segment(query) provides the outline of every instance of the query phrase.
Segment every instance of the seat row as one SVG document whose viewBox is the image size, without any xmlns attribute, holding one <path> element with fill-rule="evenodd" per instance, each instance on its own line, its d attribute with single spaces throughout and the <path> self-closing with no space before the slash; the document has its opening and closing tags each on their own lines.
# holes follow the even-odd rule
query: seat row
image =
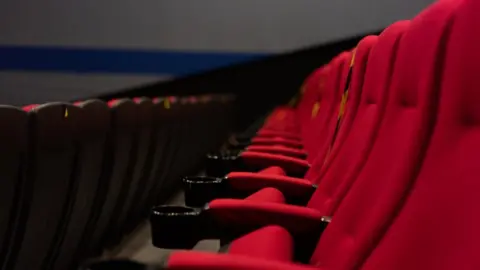
<svg viewBox="0 0 480 270">
<path fill-rule="evenodd" d="M 151 206 L 166 200 L 180 184 L 179 178 L 183 173 L 200 169 L 204 154 L 218 147 L 227 134 L 232 98 L 225 96 L 210 95 L 198 97 L 181 97 L 118 99 L 105 102 L 98 100 L 87 100 L 74 103 L 49 103 L 22 107 L 0 106 L 0 179 L 0 253 L 0 269 L 74 269 L 76 263 L 87 257 L 98 254 L 103 248 L 119 241 L 124 233 L 133 229 L 139 221 L 147 216 Z"/>
<path fill-rule="evenodd" d="M 480 38 L 474 32 L 480 25 L 480 2 L 475 0 L 444 0 L 436 2 L 411 20 L 399 21 L 386 28 L 379 36 L 367 36 L 352 50 L 340 54 L 308 77 L 302 90 L 303 94 L 297 107 L 278 107 L 266 120 L 246 148 L 208 156 L 210 172 L 217 177 L 184 177 L 187 207 L 160 205 L 153 208 L 151 213 L 152 241 L 157 247 L 190 249 L 201 239 L 220 239 L 223 246 L 220 254 L 195 251 L 175 251 L 157 269 L 277 269 L 299 270 L 316 269 L 473 269 L 479 269 L 478 250 L 480 218 L 477 209 L 480 204 L 480 167 L 477 163 L 480 147 L 480 134 L 476 127 L 480 118 L 480 84 L 477 78 Z M 87 269 L 101 269 L 119 262 L 103 262 L 89 265 Z"/>
</svg>

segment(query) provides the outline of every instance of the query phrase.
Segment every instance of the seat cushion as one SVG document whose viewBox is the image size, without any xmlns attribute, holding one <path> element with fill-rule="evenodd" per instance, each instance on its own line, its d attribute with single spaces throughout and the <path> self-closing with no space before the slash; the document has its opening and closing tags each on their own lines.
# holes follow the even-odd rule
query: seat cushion
<svg viewBox="0 0 480 270">
<path fill-rule="evenodd" d="M 264 188 L 254 193 L 246 198 L 244 200 L 263 202 L 281 203 L 285 203 L 285 198 L 283 194 L 280 190 L 273 188 Z"/>
<path fill-rule="evenodd" d="M 294 244 L 293 238 L 287 230 L 279 226 L 271 225 L 273 226 L 266 226 L 245 235 L 231 242 L 228 252 L 230 254 L 245 255 L 265 259 L 290 262 L 293 258 Z"/>
<path fill-rule="evenodd" d="M 272 166 L 258 172 L 259 174 L 268 175 L 273 175 L 286 176 L 286 173 L 284 169 L 278 166 Z"/>
</svg>

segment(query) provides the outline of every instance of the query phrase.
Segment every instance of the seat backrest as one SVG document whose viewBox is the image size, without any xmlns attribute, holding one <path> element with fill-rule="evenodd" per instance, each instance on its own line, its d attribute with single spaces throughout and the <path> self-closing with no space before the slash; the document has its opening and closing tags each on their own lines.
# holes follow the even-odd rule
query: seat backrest
<svg viewBox="0 0 480 270">
<path fill-rule="evenodd" d="M 444 0 L 450 3 L 443 6 L 460 4 L 451 27 L 451 32 L 447 42 L 441 44 L 447 48 L 445 54 L 439 57 L 437 66 L 441 75 L 435 83 L 441 90 L 437 122 L 425 159 L 415 183 L 403 207 L 390 227 L 361 269 L 390 269 L 394 270 L 407 269 L 417 270 L 432 269 L 444 270 L 451 269 L 462 269 L 467 270 L 480 269 L 480 261 L 478 257 L 478 249 L 480 241 L 480 215 L 478 214 L 480 182 L 480 168 L 477 157 L 480 150 L 480 135 L 476 126 L 479 122 L 480 84 L 478 78 L 480 55 L 479 50 L 480 40 L 475 30 L 480 28 L 480 2 L 475 0 L 453 1 Z"/>
<path fill-rule="evenodd" d="M 294 120 L 298 121 L 301 130 L 311 118 L 312 107 L 314 106 L 316 93 L 319 90 L 321 81 L 325 75 L 326 71 L 325 66 L 315 69 L 312 73 L 308 75 L 300 89 L 302 93 L 301 98 L 296 109 L 296 117 Z"/>
<path fill-rule="evenodd" d="M 28 117 L 26 112 L 18 108 L 11 106 L 1 105 L 0 110 L 0 180 L 0 206 L 0 262 L 4 262 L 9 251 L 13 238 L 16 227 L 16 222 L 18 217 L 21 199 L 26 181 L 26 172 L 28 148 Z"/>
<path fill-rule="evenodd" d="M 336 153 L 346 137 L 350 132 L 351 127 L 355 119 L 364 87 L 364 80 L 369 56 L 372 49 L 376 44 L 378 40 L 378 36 L 374 35 L 369 35 L 362 39 L 357 46 L 350 66 L 350 77 L 348 82 L 347 80 L 346 91 L 341 102 L 345 102 L 344 107 L 344 111 L 338 121 L 337 132 L 333 136 L 329 146 L 329 151 L 325 159 L 324 163 L 327 163 Z"/>
<path fill-rule="evenodd" d="M 102 247 L 105 234 L 106 234 L 111 217 L 115 214 L 116 207 L 119 200 L 124 200 L 124 196 L 133 172 L 133 163 L 129 161 L 135 157 L 135 153 L 136 147 L 135 138 L 137 122 L 137 107 L 133 101 L 129 99 L 121 99 L 119 100 L 113 100 L 108 103 L 111 113 L 111 133 L 107 143 L 106 160 L 102 176 L 102 180 L 108 183 L 105 197 L 102 206 L 94 211 L 97 211 L 93 228 L 92 234 L 84 239 L 87 247 L 85 251 L 87 253 L 99 251 Z"/>
<path fill-rule="evenodd" d="M 163 102 L 164 109 L 156 112 L 163 116 L 163 120 L 158 127 L 161 133 L 159 139 L 165 138 L 162 153 L 161 164 L 160 162 L 153 174 L 155 183 L 153 190 L 153 195 L 151 192 L 147 205 L 151 206 L 165 200 L 169 195 L 171 185 L 172 177 L 178 170 L 179 166 L 177 160 L 183 152 L 179 149 L 185 132 L 183 132 L 185 123 L 182 123 L 186 117 L 186 113 L 184 105 L 179 103 L 179 100 L 175 97 L 166 97 Z M 157 103 L 157 106 L 162 106 L 162 103 Z"/>
<path fill-rule="evenodd" d="M 315 119 L 310 122 L 311 129 L 307 131 L 304 137 L 304 146 L 308 154 L 307 160 L 312 163 L 315 158 L 319 147 L 325 140 L 324 135 L 328 127 L 328 123 L 335 113 L 335 109 L 339 102 L 342 93 L 340 85 L 346 76 L 345 70 L 345 66 L 348 66 L 351 59 L 351 52 L 344 52 L 332 60 L 331 66 L 325 88 L 322 94 L 321 102 L 316 105 L 320 107 L 316 111 L 311 114 Z"/>
<path fill-rule="evenodd" d="M 83 234 L 92 215 L 94 209 L 98 207 L 95 203 L 98 201 L 97 196 L 105 196 L 105 194 L 99 194 L 101 181 L 101 175 L 103 168 L 106 142 L 110 126 L 110 114 L 108 106 L 103 102 L 99 100 L 89 100 L 82 102 L 74 104 L 82 110 L 82 121 L 78 123 L 78 130 L 81 141 L 77 162 L 78 162 L 78 185 L 74 195 L 74 200 L 65 234 L 48 265 L 47 269 L 63 270 L 64 269 L 71 269 L 71 265 L 75 260 L 76 252 L 78 248 Z"/>
<path fill-rule="evenodd" d="M 134 200 L 138 202 L 139 207 L 134 207 L 130 209 L 131 213 L 135 218 L 139 218 L 146 214 L 151 206 L 152 200 L 159 195 L 160 190 L 164 180 L 161 175 L 167 170 L 166 164 L 171 157 L 170 154 L 172 146 L 169 147 L 169 135 L 171 131 L 171 115 L 176 110 L 171 108 L 171 105 L 169 100 L 165 98 L 155 98 L 153 101 L 152 113 L 153 113 L 152 146 L 151 145 L 152 151 L 150 161 L 145 169 L 142 177 L 145 184 L 139 191 Z"/>
<path fill-rule="evenodd" d="M 398 55 L 395 65 L 387 108 L 373 148 L 365 165 L 351 189 L 340 205 L 331 222 L 324 232 L 311 259 L 312 264 L 338 269 L 354 269 L 358 267 L 375 246 L 396 215 L 416 178 L 430 139 L 435 122 L 438 103 L 441 61 L 445 44 L 454 10 L 448 2 L 440 1 L 413 19 L 408 30 L 403 36 L 399 46 Z"/>
<path fill-rule="evenodd" d="M 363 80 L 365 73 L 368 58 L 371 48 L 377 43 L 378 36 L 367 36 L 359 42 L 355 51 L 352 55 L 352 58 L 344 88 L 342 90 L 343 94 L 341 102 L 345 104 L 339 104 L 337 111 L 337 117 L 332 117 L 330 126 L 327 130 L 328 134 L 324 143 L 320 147 L 319 153 L 305 176 L 305 178 L 315 183 L 319 183 L 320 176 L 327 159 L 331 157 L 333 147 L 338 148 L 342 144 L 352 125 L 356 116 L 363 88 Z"/>
<path fill-rule="evenodd" d="M 151 166 L 153 151 L 155 147 L 152 138 L 154 105 L 151 99 L 143 97 L 134 99 L 134 100 L 137 105 L 137 121 L 136 140 L 138 141 L 136 149 L 137 150 L 130 162 L 134 162 L 134 165 L 132 177 L 128 184 L 127 193 L 122 199 L 123 203 L 119 208 L 119 213 L 112 216 L 111 225 L 113 228 L 117 224 L 113 237 L 119 237 L 127 221 L 135 223 L 138 221 L 132 216 L 130 210 L 135 209 L 140 210 L 139 199 L 138 193 L 142 193 L 146 187 L 146 183 L 147 177 L 144 177 Z"/>
<path fill-rule="evenodd" d="M 335 95 L 332 105 L 331 103 L 332 109 L 330 117 L 326 118 L 321 128 L 322 131 L 317 133 L 316 144 L 313 152 L 314 156 L 310 161 L 312 164 L 316 160 L 325 160 L 329 148 L 334 139 L 335 133 L 336 135 L 337 124 L 343 112 L 344 108 L 340 108 L 346 104 L 342 104 L 344 96 L 346 98 L 348 94 L 347 89 L 350 78 L 349 77 L 350 70 L 352 62 L 355 56 L 355 50 L 347 52 L 348 55 L 342 67 L 339 79 L 338 84 L 335 91 Z"/>
<path fill-rule="evenodd" d="M 33 108 L 29 113 L 30 121 L 31 153 L 26 171 L 30 182 L 23 200 L 28 206 L 21 210 L 23 214 L 22 221 L 18 226 L 18 230 L 23 230 L 23 235 L 16 243 L 12 250 L 15 254 L 10 257 L 6 269 L 42 269 L 49 260 L 58 242 L 62 239 L 69 216 L 74 197 L 73 193 L 78 185 L 78 150 L 81 139 L 79 135 L 78 125 L 82 118 L 81 110 L 73 105 L 62 103 L 48 103 Z"/>
<path fill-rule="evenodd" d="M 332 215 L 334 210 L 343 199 L 351 186 L 357 178 L 359 172 L 367 160 L 372 147 L 385 110 L 390 84 L 399 43 L 403 34 L 409 27 L 409 21 L 403 21 L 394 24 L 386 29 L 379 37 L 377 42 L 370 55 L 365 76 L 365 83 L 356 117 L 350 132 L 351 136 L 347 137 L 343 147 L 336 156 L 332 157 L 331 162 L 322 169 L 323 161 L 318 159 L 307 174 L 308 179 L 317 184 L 318 188 L 308 204 L 314 207 L 326 215 Z"/>
<path fill-rule="evenodd" d="M 298 120 L 299 124 L 300 136 L 303 142 L 307 139 L 313 127 L 312 124 L 315 119 L 318 115 L 318 111 L 320 107 L 326 86 L 326 82 L 330 73 L 331 66 L 330 63 L 318 69 L 307 78 L 305 84 L 303 88 L 305 93 L 305 103 L 302 99 L 302 107 L 299 108 L 298 113 Z"/>
<path fill-rule="evenodd" d="M 175 149 L 173 157 L 171 161 L 173 164 L 169 166 L 165 178 L 166 179 L 162 188 L 162 192 L 168 196 L 181 185 L 181 176 L 185 174 L 192 173 L 196 163 L 195 156 L 196 148 L 195 125 L 198 109 L 198 104 L 192 102 L 188 99 L 180 98 L 180 103 L 178 106 L 179 110 L 178 115 L 173 120 L 174 124 L 172 132 L 175 134 L 172 138 L 172 145 Z"/>
</svg>

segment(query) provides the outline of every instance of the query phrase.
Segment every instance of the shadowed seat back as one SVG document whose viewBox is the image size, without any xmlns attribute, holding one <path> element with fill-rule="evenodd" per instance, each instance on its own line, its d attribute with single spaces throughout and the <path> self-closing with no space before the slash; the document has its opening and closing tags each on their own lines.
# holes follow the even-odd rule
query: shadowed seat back
<svg viewBox="0 0 480 270">
<path fill-rule="evenodd" d="M 153 122 L 151 154 L 150 161 L 144 171 L 143 170 L 142 180 L 145 184 L 142 188 L 138 190 L 135 201 L 138 201 L 138 206 L 130 209 L 132 215 L 138 218 L 149 212 L 149 209 L 153 206 L 152 202 L 160 193 L 161 187 L 165 179 L 162 176 L 167 169 L 166 165 L 171 157 L 170 154 L 173 147 L 169 145 L 170 135 L 172 123 L 172 116 L 175 110 L 172 110 L 171 105 L 169 100 L 165 98 L 154 98 L 152 106 Z"/>
<path fill-rule="evenodd" d="M 91 235 L 84 238 L 87 253 L 99 251 L 103 244 L 102 241 L 104 236 L 110 228 L 108 227 L 111 219 L 114 214 L 119 201 L 123 201 L 130 180 L 133 172 L 133 162 L 130 160 L 135 158 L 136 145 L 135 138 L 135 132 L 137 125 L 137 107 L 134 102 L 129 99 L 121 99 L 119 100 L 113 100 L 108 103 L 111 113 L 111 132 L 107 144 L 106 159 L 102 176 L 102 181 L 106 181 L 108 184 L 102 206 L 94 210 L 97 211 Z"/>
<path fill-rule="evenodd" d="M 6 269 L 40 269 L 48 263 L 53 252 L 63 236 L 70 214 L 70 210 L 74 200 L 74 193 L 78 184 L 78 152 L 81 142 L 80 133 L 78 127 L 82 120 L 81 109 L 72 105 L 64 103 L 48 103 L 32 108 L 29 113 L 30 120 L 31 154 L 27 171 L 28 184 L 26 193 L 22 200 L 25 203 L 22 208 L 21 220 L 17 228 L 24 233 L 15 240 Z"/>
<path fill-rule="evenodd" d="M 186 133 L 185 123 L 188 115 L 184 104 L 180 104 L 179 99 L 172 97 L 166 97 L 163 102 L 163 106 L 167 106 L 165 111 L 156 111 L 165 116 L 160 126 L 161 138 L 165 137 L 165 148 L 164 148 L 162 161 L 156 169 L 154 175 L 156 183 L 153 189 L 155 194 L 151 194 L 148 204 L 150 206 L 160 203 L 170 196 L 173 183 L 176 180 L 180 183 L 180 179 L 175 179 L 175 175 L 178 175 L 182 165 L 177 161 L 182 159 L 182 155 L 185 150 L 185 145 L 182 144 L 182 140 Z M 162 106 L 159 102 L 158 106 Z"/>
<path fill-rule="evenodd" d="M 152 139 L 154 110 L 154 106 L 152 100 L 148 98 L 143 97 L 141 98 L 135 98 L 134 101 L 137 105 L 137 129 L 135 134 L 137 143 L 136 152 L 130 162 L 134 163 L 132 178 L 127 185 L 127 192 L 119 205 L 119 213 L 112 217 L 111 224 L 110 223 L 111 228 L 115 228 L 112 236 L 115 238 L 121 236 L 124 224 L 128 221 L 135 223 L 138 221 L 132 216 L 130 216 L 130 209 L 139 207 L 139 199 L 137 194 L 143 192 L 146 187 L 146 179 L 144 175 L 151 165 L 152 153 L 155 146 Z"/>
<path fill-rule="evenodd" d="M 82 121 L 78 124 L 79 135 L 82 140 L 79 150 L 78 159 L 78 185 L 74 194 L 75 200 L 71 209 L 71 215 L 62 240 L 50 262 L 48 269 L 59 269 L 57 270 L 69 269 L 76 258 L 76 253 L 82 238 L 82 236 L 91 220 L 94 209 L 98 208 L 98 200 L 97 196 L 105 196 L 101 187 L 102 181 L 101 176 L 104 164 L 106 142 L 110 127 L 110 112 L 108 106 L 103 102 L 99 100 L 89 100 L 74 104 L 82 110 Z"/>
<path fill-rule="evenodd" d="M 20 206 L 26 181 L 26 174 L 28 142 L 28 117 L 26 112 L 15 107 L 2 105 L 0 108 L 0 155 L 1 159 L 0 166 L 0 241 L 0 262 L 4 262 L 13 239 L 17 225 L 18 213 Z"/>
</svg>

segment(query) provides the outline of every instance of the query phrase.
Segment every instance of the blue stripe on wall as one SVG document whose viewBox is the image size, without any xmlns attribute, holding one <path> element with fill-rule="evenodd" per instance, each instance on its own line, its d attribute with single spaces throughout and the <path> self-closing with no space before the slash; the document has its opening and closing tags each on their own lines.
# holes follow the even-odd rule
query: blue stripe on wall
<svg viewBox="0 0 480 270">
<path fill-rule="evenodd" d="M 208 52 L 153 51 L 108 49 L 96 49 L 49 47 L 19 46 L 0 46 L 0 70 L 19 71 L 73 72 L 78 73 L 114 73 L 155 75 L 159 74 L 180 75 L 185 75 L 227 66 L 232 64 L 244 62 L 266 56 L 268 54 L 246 53 Z"/>
</svg>

